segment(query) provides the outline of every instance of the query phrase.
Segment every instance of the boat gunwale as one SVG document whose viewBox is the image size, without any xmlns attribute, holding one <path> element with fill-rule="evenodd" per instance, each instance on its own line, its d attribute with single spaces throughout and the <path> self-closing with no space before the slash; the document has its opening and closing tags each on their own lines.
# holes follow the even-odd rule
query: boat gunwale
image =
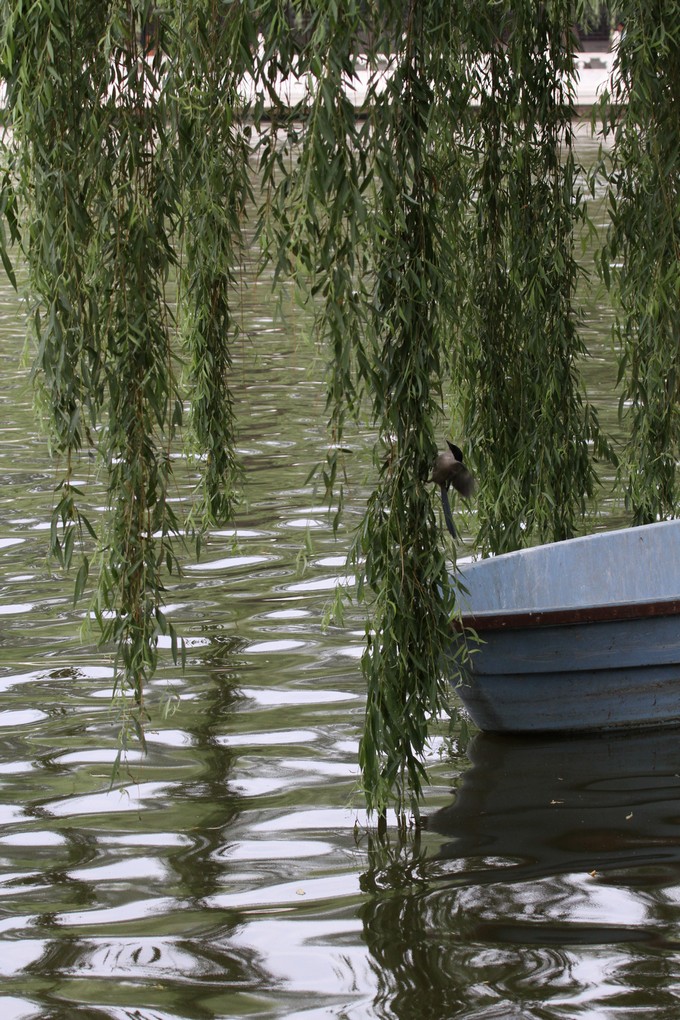
<svg viewBox="0 0 680 1020">
<path fill-rule="evenodd" d="M 599 604 L 587 606 L 581 606 L 492 611 L 465 612 L 453 622 L 455 630 L 493 631 L 520 630 L 641 620 L 680 616 L 680 597 L 674 596 L 666 599 L 643 600 L 621 603 Z"/>
</svg>

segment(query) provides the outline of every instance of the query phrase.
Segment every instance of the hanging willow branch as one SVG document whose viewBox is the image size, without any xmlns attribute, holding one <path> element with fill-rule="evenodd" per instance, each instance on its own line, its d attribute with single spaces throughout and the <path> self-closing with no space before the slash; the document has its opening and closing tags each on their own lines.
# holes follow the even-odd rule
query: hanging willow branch
<svg viewBox="0 0 680 1020">
<path fill-rule="evenodd" d="M 237 426 L 231 385 L 232 347 L 239 334 L 239 281 L 245 243 L 246 206 L 253 203 L 250 176 L 250 127 L 242 124 L 240 91 L 245 74 L 252 74 L 257 41 L 255 24 L 246 4 L 232 5 L 217 18 L 213 0 L 192 0 L 179 6 L 177 27 L 178 57 L 174 64 L 172 81 L 176 88 L 178 154 L 177 175 L 182 184 L 182 237 L 184 244 L 182 283 L 183 336 L 189 368 L 192 430 L 198 452 L 206 454 L 200 496 L 191 518 L 197 521 L 199 538 L 204 528 L 233 518 L 239 471 L 235 450 Z"/>
<path fill-rule="evenodd" d="M 325 474 L 329 490 L 336 485 L 338 450 L 346 414 L 370 415 L 376 430 L 375 454 L 378 477 L 350 559 L 359 578 L 358 594 L 372 606 L 362 667 L 367 681 L 367 706 L 360 756 L 367 805 L 381 813 L 393 802 L 400 817 L 409 806 L 416 810 L 426 772 L 423 763 L 429 724 L 447 708 L 449 687 L 440 667 L 449 642 L 454 596 L 428 483 L 437 448 L 436 428 L 441 419 L 447 357 L 439 336 L 439 312 L 445 280 L 440 267 L 445 237 L 439 217 L 436 180 L 431 165 L 432 62 L 442 39 L 424 15 L 427 5 L 411 3 L 403 25 L 404 9 L 385 9 L 366 62 L 377 67 L 380 47 L 393 56 L 390 76 L 384 80 L 377 69 L 369 86 L 365 121 L 359 122 L 341 87 L 352 75 L 351 46 L 356 44 L 356 9 L 343 10 L 316 4 L 310 42 L 298 55 L 298 66 L 313 68 L 317 83 L 293 169 L 272 202 L 276 248 L 290 257 L 289 268 L 319 301 L 319 328 L 332 353 L 328 397 L 333 444 Z"/>
<path fill-rule="evenodd" d="M 580 271 L 574 255 L 575 235 L 587 216 L 579 181 L 579 170 L 573 151 L 574 38 L 572 28 L 573 4 L 565 2 L 546 4 L 476 4 L 468 15 L 469 72 L 478 84 L 479 117 L 471 124 L 469 143 L 473 155 L 468 257 L 462 261 L 468 291 L 460 331 L 465 432 L 473 438 L 475 462 L 480 479 L 478 541 L 484 551 L 502 552 L 535 542 L 572 537 L 579 526 L 596 481 L 589 446 L 599 435 L 596 413 L 583 397 L 577 362 L 587 353 L 577 331 L 576 288 Z"/>
<path fill-rule="evenodd" d="M 611 115 L 605 118 L 605 130 L 614 144 L 607 173 L 610 192 L 610 227 L 601 262 L 603 275 L 619 306 L 615 335 L 620 351 L 620 376 L 623 381 L 620 409 L 629 436 L 620 472 L 635 523 L 643 524 L 678 514 L 677 466 L 680 459 L 680 141 L 677 130 L 680 107 L 680 12 L 675 5 L 627 2 L 620 7 L 626 28 L 618 53 L 614 79 Z"/>
<path fill-rule="evenodd" d="M 156 18 L 158 50 L 155 56 L 143 49 L 144 29 L 153 13 L 151 3 L 102 4 L 46 2 L 19 6 L 3 26 L 3 54 L 14 140 L 13 154 L 26 216 L 23 243 L 29 265 L 37 354 L 36 371 L 51 422 L 52 443 L 64 466 L 60 500 L 52 518 L 52 551 L 68 567 L 79 536 L 97 538 L 96 587 L 92 609 L 104 643 L 116 649 L 116 688 L 133 699 L 132 725 L 141 738 L 144 691 L 156 668 L 158 636 L 167 633 L 177 654 L 177 637 L 162 611 L 166 572 L 177 569 L 173 540 L 180 526 L 167 495 L 172 475 L 170 447 L 181 416 L 172 307 L 165 288 L 177 262 L 173 237 L 179 219 L 180 197 L 175 160 L 175 139 L 168 134 L 169 109 L 161 71 L 161 55 L 171 47 L 163 19 Z M 98 533 L 83 513 L 72 479 L 76 457 L 85 444 L 94 447 L 108 475 L 109 511 Z M 83 593 L 88 580 L 89 556 L 84 556 L 76 581 L 76 598 Z"/>
<path fill-rule="evenodd" d="M 99 159 L 106 117 L 97 99 L 107 84 L 109 70 L 94 41 L 105 31 L 101 11 L 91 11 L 92 17 L 79 22 L 68 5 L 55 3 L 46 10 L 34 4 L 25 12 L 20 5 L 5 5 L 3 23 L 3 74 L 7 87 L 7 105 L 12 114 L 12 140 L 6 150 L 20 203 L 21 235 L 29 266 L 29 286 L 32 299 L 31 324 L 37 347 L 35 373 L 50 426 L 51 445 L 64 464 L 59 500 L 52 521 L 52 551 L 62 565 L 69 567 L 77 537 L 82 529 L 92 532 L 92 525 L 80 511 L 72 483 L 73 461 L 98 421 L 104 399 L 105 381 L 103 364 L 100 298 L 91 276 L 99 261 L 100 240 L 91 208 L 97 200 L 97 178 L 91 179 L 90 169 Z M 81 587 L 87 578 L 87 559 L 79 575 Z"/>
<path fill-rule="evenodd" d="M 372 624 L 363 665 L 368 685 L 366 720 L 360 755 L 369 808 L 383 809 L 395 794 L 397 811 L 416 807 L 424 776 L 423 759 L 430 720 L 436 719 L 447 706 L 448 685 L 442 674 L 442 657 L 448 641 L 454 598 L 428 485 L 437 444 L 435 429 L 441 414 L 444 359 L 438 329 L 443 281 L 439 255 L 444 242 L 429 154 L 431 93 L 428 55 L 434 43 L 432 28 L 423 18 L 423 5 L 413 3 L 409 8 L 404 44 L 393 76 L 376 109 L 374 127 L 377 204 L 374 225 L 375 294 L 369 335 L 373 343 L 371 399 L 381 438 L 380 476 L 361 530 L 358 551 L 364 559 L 364 576 L 375 593 Z"/>
</svg>

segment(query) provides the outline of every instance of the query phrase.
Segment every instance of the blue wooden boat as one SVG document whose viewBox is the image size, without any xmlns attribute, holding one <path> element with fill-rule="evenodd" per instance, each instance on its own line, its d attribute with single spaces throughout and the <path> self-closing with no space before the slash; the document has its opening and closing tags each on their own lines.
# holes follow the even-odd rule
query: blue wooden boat
<svg viewBox="0 0 680 1020">
<path fill-rule="evenodd" d="M 459 566 L 458 582 L 464 586 L 458 597 L 461 613 L 455 652 L 464 644 L 470 653 L 468 661 L 461 664 L 456 689 L 475 724 L 482 730 L 497 732 L 567 732 L 680 725 L 680 519 L 640 527 L 601 533 L 518 551 Z"/>
</svg>

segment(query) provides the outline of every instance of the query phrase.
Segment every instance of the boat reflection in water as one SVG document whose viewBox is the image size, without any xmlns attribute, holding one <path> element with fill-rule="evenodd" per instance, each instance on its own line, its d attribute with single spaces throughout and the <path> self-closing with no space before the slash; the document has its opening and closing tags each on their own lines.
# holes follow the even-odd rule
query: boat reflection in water
<svg viewBox="0 0 680 1020">
<path fill-rule="evenodd" d="M 375 853 L 373 869 L 362 878 L 368 897 L 361 909 L 365 940 L 373 959 L 384 1010 L 375 1014 L 401 1020 L 455 1018 L 470 1020 L 556 1020 L 563 1018 L 676 1017 L 680 947 L 677 924 L 680 901 L 680 729 L 568 738 L 507 736 L 478 733 L 468 748 L 471 766 L 460 778 L 454 803 L 429 816 L 420 848 L 382 859 Z"/>
<path fill-rule="evenodd" d="M 479 733 L 467 749 L 473 766 L 464 774 L 454 803 L 428 818 L 428 828 L 447 837 L 438 857 L 463 864 L 465 883 L 518 882 L 575 872 L 593 876 L 615 869 L 643 869 L 651 882 L 656 868 L 680 870 L 680 729 L 569 738 L 507 736 Z"/>
</svg>

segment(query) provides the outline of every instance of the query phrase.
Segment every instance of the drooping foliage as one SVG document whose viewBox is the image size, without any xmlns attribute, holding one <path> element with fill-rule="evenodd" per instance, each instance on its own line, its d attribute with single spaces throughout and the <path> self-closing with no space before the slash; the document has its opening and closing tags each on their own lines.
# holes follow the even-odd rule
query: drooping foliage
<svg viewBox="0 0 680 1020">
<path fill-rule="evenodd" d="M 121 685 L 132 692 L 137 711 L 132 722 L 139 723 L 145 685 L 156 667 L 158 634 L 168 628 L 162 611 L 163 573 L 176 567 L 171 537 L 178 524 L 167 496 L 170 477 L 170 445 L 181 414 L 167 285 L 176 257 L 172 236 L 178 217 L 174 142 L 169 139 L 165 94 L 157 88 L 160 65 L 143 57 L 140 29 L 149 13 L 139 6 L 55 3 L 3 5 L 3 69 L 7 84 L 17 188 L 23 202 L 22 240 L 30 272 L 31 324 L 36 346 L 36 374 L 62 470 L 59 500 L 52 521 L 52 552 L 68 567 L 79 536 L 94 529 L 82 510 L 73 479 L 77 452 L 94 445 L 109 476 L 110 511 L 97 547 L 98 590 L 92 607 L 104 642 L 116 645 Z M 76 580 L 76 597 L 87 584 L 89 561 L 85 554 Z"/>
<path fill-rule="evenodd" d="M 162 610 L 168 573 L 178 569 L 175 536 L 183 529 L 211 527 L 234 516 L 239 491 L 231 352 L 239 333 L 240 267 L 254 232 L 277 285 L 292 280 L 311 300 L 328 354 L 329 457 L 323 471 L 330 501 L 342 511 L 342 436 L 350 416 L 375 427 L 375 486 L 351 552 L 359 597 L 370 608 L 364 664 L 368 703 L 360 755 L 368 807 L 418 808 L 430 724 L 448 707 L 443 667 L 456 600 L 429 477 L 437 448 L 452 423 L 480 476 L 477 541 L 486 552 L 574 534 L 594 485 L 592 451 L 600 444 L 598 425 L 581 387 L 574 243 L 587 214 L 571 139 L 575 20 L 588 4 L 420 0 L 373 3 L 181 0 L 165 8 L 143 0 L 17 0 L 2 3 L 1 55 L 10 124 L 2 177 L 3 261 L 11 272 L 9 242 L 19 236 L 29 269 L 36 375 L 62 477 L 51 548 L 66 567 L 83 539 L 75 595 L 95 581 L 94 610 L 103 641 L 116 647 L 120 690 L 132 694 L 132 721 L 142 733 L 144 689 L 156 666 L 159 635 L 169 632 L 176 655 L 180 644 Z M 624 122 L 618 129 L 611 247 L 631 263 L 635 232 L 616 212 L 644 207 L 629 160 L 671 160 L 671 141 L 663 139 L 663 101 L 677 102 L 671 83 L 658 90 L 639 70 L 633 81 L 647 81 L 632 114 L 640 125 L 646 102 L 655 112 L 639 153 Z M 626 339 L 631 383 L 641 393 L 645 372 L 664 374 L 667 390 L 660 427 L 647 396 L 637 398 L 636 432 L 664 463 L 677 456 L 677 419 L 670 410 L 677 383 L 677 324 L 664 305 L 664 327 L 639 351 L 640 368 Z M 172 451 L 188 405 L 190 441 L 203 470 L 195 508 L 181 520 L 171 502 Z M 77 456 L 91 446 L 108 476 L 110 510 L 96 536 L 74 483 Z M 670 274 L 677 229 L 658 251 L 658 275 Z M 366 72 L 366 97 L 360 112 L 353 101 L 358 66 Z M 660 216 L 678 197 L 673 183 L 647 215 Z M 281 98 L 290 83 L 307 91 L 295 106 Z M 657 487 L 658 471 L 647 467 L 638 492 Z M 627 269 L 622 276 L 622 308 L 631 305 Z M 667 512 L 675 500 L 674 477 L 663 491 Z M 643 329 L 630 315 L 621 337 Z M 621 81 L 632 82 L 633 48 Z"/>
<path fill-rule="evenodd" d="M 474 4 L 467 31 L 469 62 L 479 113 L 469 129 L 469 240 L 461 259 L 467 283 L 460 333 L 459 371 L 453 375 L 464 387 L 461 398 L 465 434 L 473 437 L 476 465 L 484 483 L 479 492 L 479 543 L 484 551 L 504 552 L 537 541 L 571 538 L 581 526 L 586 500 L 594 492 L 595 476 L 589 444 L 600 440 L 595 412 L 584 399 L 578 362 L 587 353 L 579 336 L 575 295 L 580 272 L 575 255 L 576 236 L 587 215 L 573 144 L 573 104 L 576 80 L 573 4 L 566 2 L 535 5 Z"/>
<path fill-rule="evenodd" d="M 447 705 L 446 679 L 442 675 L 441 657 L 449 638 L 455 598 L 427 484 L 436 451 L 448 354 L 440 336 L 447 240 L 430 153 L 432 142 L 433 69 L 439 59 L 440 26 L 427 20 L 425 6 L 411 2 L 393 74 L 375 104 L 373 125 L 374 164 L 371 250 L 372 286 L 365 329 L 370 359 L 362 374 L 379 434 L 377 484 L 369 502 L 354 554 L 365 583 L 375 594 L 363 665 L 369 690 L 360 758 L 369 807 L 382 809 L 396 791 L 398 812 L 404 812 L 407 790 L 415 807 L 424 772 L 422 761 L 428 734 L 428 720 L 436 718 Z"/>
<path fill-rule="evenodd" d="M 393 796 L 400 812 L 421 789 L 428 724 L 446 705 L 446 684 L 441 671 L 441 653 L 448 639 L 454 598 L 427 480 L 436 454 L 448 357 L 439 329 L 448 239 L 442 225 L 431 154 L 432 69 L 442 60 L 440 23 L 427 18 L 426 6 L 413 2 L 405 7 L 384 5 L 373 38 L 364 37 L 367 64 L 377 69 L 368 91 L 369 118 L 360 121 L 341 83 L 351 82 L 358 38 L 358 6 L 318 8 L 309 26 L 310 42 L 297 55 L 299 69 L 313 73 L 317 83 L 302 135 L 295 138 L 294 171 L 279 183 L 272 211 L 276 250 L 287 254 L 289 270 L 301 268 L 318 302 L 318 323 L 331 355 L 328 400 L 332 447 L 325 473 L 329 489 L 334 487 L 339 467 L 339 447 L 347 414 L 370 414 L 376 429 L 376 484 L 352 552 L 361 595 L 372 601 L 363 666 L 367 681 L 367 708 L 360 757 L 368 806 L 382 810 Z M 380 55 L 391 57 L 390 75 L 380 73 Z"/>
<path fill-rule="evenodd" d="M 239 116 L 239 92 L 245 75 L 252 74 L 257 41 L 255 25 L 247 4 L 232 4 L 217 18 L 213 3 L 198 0 L 180 5 L 172 27 L 177 55 L 167 68 L 168 87 L 172 95 L 177 144 L 177 176 L 182 214 L 179 236 L 183 242 L 181 288 L 182 334 L 191 383 L 191 425 L 197 452 L 206 456 L 200 495 L 193 515 L 200 528 L 233 519 L 239 472 L 235 451 L 236 425 L 230 376 L 232 343 L 239 335 L 239 270 L 246 243 L 247 206 L 252 203 L 250 171 L 250 128 Z"/>
<path fill-rule="evenodd" d="M 621 411 L 627 427 L 628 442 L 622 458 L 621 476 L 634 522 L 641 524 L 676 515 L 678 499 L 677 466 L 680 459 L 680 140 L 678 132 L 680 105 L 680 11 L 674 4 L 628 2 L 620 5 L 625 28 L 618 50 L 611 106 L 605 106 L 604 126 L 611 152 L 606 168 L 609 186 L 610 222 L 608 241 L 602 253 L 602 272 L 614 296 L 618 311 L 616 334 L 620 355 Z"/>
</svg>

